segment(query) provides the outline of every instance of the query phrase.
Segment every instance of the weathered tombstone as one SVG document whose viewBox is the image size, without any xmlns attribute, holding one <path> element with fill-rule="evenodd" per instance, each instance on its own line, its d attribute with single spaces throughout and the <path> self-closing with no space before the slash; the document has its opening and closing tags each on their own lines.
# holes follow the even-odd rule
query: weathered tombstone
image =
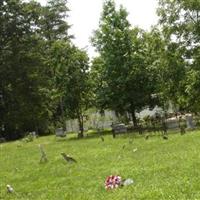
<svg viewBox="0 0 200 200">
<path fill-rule="evenodd" d="M 114 132 L 115 133 L 126 133 L 127 131 L 127 126 L 126 128 L 125 124 L 121 123 L 122 124 L 114 124 L 113 123 L 112 128 Z"/>
<path fill-rule="evenodd" d="M 48 161 L 46 153 L 44 150 L 43 146 L 41 145 L 39 145 L 40 150 L 41 154 L 40 163 L 45 162 L 47 162 Z"/>
<path fill-rule="evenodd" d="M 66 137 L 66 135 L 63 129 L 64 128 L 57 128 L 55 132 L 56 133 L 56 137 Z"/>
<path fill-rule="evenodd" d="M 122 124 L 113 124 L 112 122 L 111 128 L 112 126 L 112 130 L 113 138 L 115 138 L 117 133 L 126 133 L 127 131 L 127 126 L 126 128 L 125 124 L 121 123 Z"/>
<path fill-rule="evenodd" d="M 166 118 L 166 123 L 167 129 L 178 129 L 179 127 L 179 123 L 177 118 L 176 117 L 172 117 L 167 119 Z"/>
<path fill-rule="evenodd" d="M 37 137 L 36 132 L 37 131 L 33 131 L 29 133 L 35 138 Z"/>
<path fill-rule="evenodd" d="M 195 127 L 193 120 L 192 114 L 186 114 L 185 116 L 186 120 L 186 123 L 187 129 L 194 129 Z"/>
<path fill-rule="evenodd" d="M 77 162 L 74 158 L 70 156 L 65 154 L 66 153 L 61 153 L 61 154 L 65 160 L 65 161 L 70 162 L 77 163 Z"/>
</svg>

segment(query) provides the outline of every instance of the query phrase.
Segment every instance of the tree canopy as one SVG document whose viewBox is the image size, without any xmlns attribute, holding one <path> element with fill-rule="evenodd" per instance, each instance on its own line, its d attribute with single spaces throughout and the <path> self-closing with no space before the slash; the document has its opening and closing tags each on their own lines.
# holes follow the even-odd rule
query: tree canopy
<svg viewBox="0 0 200 200">
<path fill-rule="evenodd" d="M 168 70 L 171 65 L 171 70 L 168 71 L 174 75 L 173 80 L 168 86 L 172 95 L 175 94 L 175 102 L 183 109 L 194 111 L 199 109 L 199 102 L 198 98 L 199 94 L 199 78 L 197 78 L 199 74 L 199 52 L 200 48 L 199 44 L 200 38 L 200 20 L 199 16 L 200 8 L 200 1 L 189 0 L 177 1 L 179 0 L 172 1 L 164 0 L 160 0 L 159 3 L 158 14 L 160 18 L 160 23 L 162 28 L 162 32 L 167 42 L 167 49 L 165 61 L 168 62 Z"/>
<path fill-rule="evenodd" d="M 151 65 L 152 63 L 147 61 L 148 57 L 148 49 L 149 47 L 146 42 L 148 39 L 143 31 L 138 28 L 132 28 L 127 19 L 128 13 L 122 6 L 117 11 L 114 1 L 110 0 L 104 3 L 103 10 L 99 25 L 99 29 L 95 31 L 92 41 L 97 50 L 100 54 L 102 62 L 101 75 L 104 84 L 99 92 L 101 101 L 103 99 L 104 101 L 102 105 L 106 108 L 112 109 L 120 113 L 127 112 L 131 113 L 135 126 L 136 124 L 136 117 L 135 115 L 136 111 L 140 111 L 151 102 L 151 96 L 154 92 L 153 81 L 154 78 L 152 72 Z M 97 63 L 94 60 L 94 64 L 93 68 L 98 67 Z M 102 94 L 105 98 L 101 98 Z"/>
</svg>

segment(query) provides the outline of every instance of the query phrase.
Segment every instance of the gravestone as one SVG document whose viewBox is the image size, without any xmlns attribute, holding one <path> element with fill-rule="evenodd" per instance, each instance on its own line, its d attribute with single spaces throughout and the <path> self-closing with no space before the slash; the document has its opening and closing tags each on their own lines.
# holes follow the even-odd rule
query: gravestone
<svg viewBox="0 0 200 200">
<path fill-rule="evenodd" d="M 187 129 L 194 129 L 195 127 L 193 119 L 192 114 L 187 114 L 185 115 L 186 121 Z"/>
<path fill-rule="evenodd" d="M 36 132 L 37 131 L 33 131 L 28 134 L 34 138 L 36 138 L 37 137 Z"/>
<path fill-rule="evenodd" d="M 179 122 L 177 118 L 175 117 L 170 118 L 166 119 L 166 123 L 167 129 L 178 129 L 179 127 Z"/>
<path fill-rule="evenodd" d="M 127 126 L 126 128 L 125 124 L 121 123 L 119 124 L 112 124 L 111 126 L 114 133 L 126 133 L 127 131 Z"/>
<path fill-rule="evenodd" d="M 70 156 L 65 154 L 66 153 L 61 153 L 61 154 L 65 160 L 65 161 L 74 163 L 78 163 L 77 162 L 74 158 Z"/>
<path fill-rule="evenodd" d="M 45 162 L 47 162 L 48 161 L 46 152 L 45 152 L 43 147 L 40 143 L 39 146 L 40 152 L 41 154 L 40 163 Z"/>
<path fill-rule="evenodd" d="M 57 128 L 55 132 L 56 133 L 56 137 L 66 137 L 66 135 L 63 129 L 64 128 Z"/>
</svg>

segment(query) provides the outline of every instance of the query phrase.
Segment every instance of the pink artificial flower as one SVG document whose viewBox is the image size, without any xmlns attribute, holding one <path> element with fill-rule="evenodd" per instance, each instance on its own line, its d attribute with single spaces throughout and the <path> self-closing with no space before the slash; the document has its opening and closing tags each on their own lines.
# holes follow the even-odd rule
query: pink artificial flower
<svg viewBox="0 0 200 200">
<path fill-rule="evenodd" d="M 117 188 L 122 185 L 122 178 L 120 176 L 116 176 L 110 175 L 112 176 L 108 176 L 106 179 L 105 184 L 105 188 L 108 189 L 112 189 Z"/>
</svg>

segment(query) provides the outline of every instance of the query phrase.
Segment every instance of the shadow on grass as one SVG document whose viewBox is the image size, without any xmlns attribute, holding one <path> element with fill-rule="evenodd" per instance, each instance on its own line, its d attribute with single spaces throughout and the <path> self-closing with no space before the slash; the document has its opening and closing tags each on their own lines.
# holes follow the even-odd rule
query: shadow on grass
<svg viewBox="0 0 200 200">
<path fill-rule="evenodd" d="M 92 139 L 109 135 L 112 135 L 112 131 L 111 130 L 107 130 L 101 131 L 100 132 L 93 130 L 91 130 L 89 131 L 85 133 L 84 132 L 84 137 L 82 138 L 78 138 L 78 134 L 73 134 L 73 137 L 70 137 L 69 140 L 79 140 Z"/>
</svg>

